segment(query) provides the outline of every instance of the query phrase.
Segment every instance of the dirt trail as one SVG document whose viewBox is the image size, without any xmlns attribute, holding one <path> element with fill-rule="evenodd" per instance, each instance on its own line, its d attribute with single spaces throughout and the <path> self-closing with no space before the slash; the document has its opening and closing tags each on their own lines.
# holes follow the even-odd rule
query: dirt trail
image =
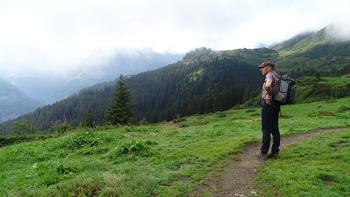
<svg viewBox="0 0 350 197">
<path fill-rule="evenodd" d="M 260 143 L 257 143 L 246 146 L 245 149 L 238 156 L 239 159 L 231 161 L 225 169 L 219 175 L 216 173 L 209 173 L 202 183 L 197 189 L 194 194 L 194 196 L 217 196 L 240 197 L 253 196 L 258 195 L 258 191 L 254 185 L 255 179 L 257 175 L 257 169 L 264 165 L 265 161 L 257 158 L 256 154 L 260 147 Z M 333 129 L 320 129 L 312 131 L 306 133 L 296 134 L 291 136 L 285 137 L 281 136 L 281 154 L 283 154 L 283 149 L 289 145 L 320 134 L 325 133 L 349 130 L 350 128 L 337 128 Z"/>
</svg>

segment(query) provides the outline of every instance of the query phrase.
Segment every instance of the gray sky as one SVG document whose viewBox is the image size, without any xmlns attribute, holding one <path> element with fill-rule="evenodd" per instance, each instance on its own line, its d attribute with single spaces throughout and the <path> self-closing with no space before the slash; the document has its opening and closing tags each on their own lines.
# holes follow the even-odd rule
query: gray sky
<svg viewBox="0 0 350 197">
<path fill-rule="evenodd" d="M 223 49 L 250 48 L 281 41 L 303 31 L 319 29 L 329 24 L 339 24 L 342 28 L 342 34 L 347 35 L 349 29 L 350 14 L 349 16 L 350 1 L 342 0 L 302 0 L 296 1 L 286 0 L 172 0 L 70 0 L 0 0 L 0 73 L 18 73 L 35 72 L 39 73 L 52 72 L 63 73 L 69 71 L 93 54 L 110 54 L 116 49 L 150 48 L 159 52 L 185 52 L 195 48 L 203 46 L 218 50 Z"/>
</svg>

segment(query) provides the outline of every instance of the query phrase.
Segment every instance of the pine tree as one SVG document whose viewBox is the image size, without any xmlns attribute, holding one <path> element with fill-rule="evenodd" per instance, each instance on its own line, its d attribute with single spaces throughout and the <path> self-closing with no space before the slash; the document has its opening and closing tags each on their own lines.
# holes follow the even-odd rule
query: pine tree
<svg viewBox="0 0 350 197">
<path fill-rule="evenodd" d="M 317 81 L 320 81 L 320 74 L 317 70 L 315 73 L 315 77 Z"/>
<path fill-rule="evenodd" d="M 107 110 L 106 114 L 106 118 L 107 122 L 113 125 L 121 124 L 122 125 L 128 124 L 132 116 L 131 107 L 131 96 L 129 91 L 124 82 L 123 77 L 121 74 L 120 77 L 118 81 L 117 82 L 115 90 L 110 105 Z"/>
<path fill-rule="evenodd" d="M 251 96 L 252 92 L 249 86 L 246 86 L 246 87 L 243 92 L 242 100 L 242 104 L 243 103 L 249 100 Z"/>
<path fill-rule="evenodd" d="M 90 128 L 94 128 L 94 121 L 93 114 L 91 108 L 89 108 L 86 114 L 86 115 L 85 119 L 86 117 L 85 124 L 86 122 L 86 127 Z"/>
<path fill-rule="evenodd" d="M 3 132 L 3 127 L 1 123 L 0 124 L 0 134 L 5 134 L 4 130 Z"/>
</svg>

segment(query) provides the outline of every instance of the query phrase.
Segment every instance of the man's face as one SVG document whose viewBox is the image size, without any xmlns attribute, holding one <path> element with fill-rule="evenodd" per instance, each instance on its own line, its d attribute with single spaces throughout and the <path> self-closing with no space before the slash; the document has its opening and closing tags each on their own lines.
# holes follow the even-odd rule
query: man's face
<svg viewBox="0 0 350 197">
<path fill-rule="evenodd" d="M 267 66 L 263 67 L 259 69 L 262 75 L 266 75 L 271 69 L 271 67 L 270 66 Z"/>
</svg>

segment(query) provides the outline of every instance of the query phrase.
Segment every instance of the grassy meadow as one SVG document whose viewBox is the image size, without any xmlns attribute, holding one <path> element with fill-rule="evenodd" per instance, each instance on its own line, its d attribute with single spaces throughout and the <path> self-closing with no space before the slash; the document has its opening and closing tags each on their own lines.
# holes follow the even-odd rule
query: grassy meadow
<svg viewBox="0 0 350 197">
<path fill-rule="evenodd" d="M 307 196 L 314 197 L 325 196 L 333 197 L 350 196 L 350 129 L 344 132 L 323 134 L 314 138 L 308 139 L 292 146 L 285 150 L 278 160 L 272 160 L 260 171 L 259 180 L 262 190 L 266 196 Z"/>
<path fill-rule="evenodd" d="M 78 129 L 58 137 L 11 145 L 0 148 L 0 196 L 162 196 L 188 196 L 210 170 L 219 170 L 216 164 L 225 162 L 241 150 L 246 144 L 258 141 L 261 137 L 260 124 L 260 108 L 249 108 L 247 109 L 235 109 L 203 115 L 195 115 L 157 124 L 142 125 L 90 130 Z M 283 135 L 303 132 L 319 128 L 344 127 L 350 127 L 350 98 L 323 101 L 285 106 L 282 107 L 282 116 L 280 122 L 281 131 Z M 276 181 L 272 174 L 268 174 L 272 181 Z M 294 159 L 286 156 L 283 160 Z M 297 149 L 291 149 L 290 155 Z M 272 163 L 268 165 L 280 165 Z"/>
</svg>

